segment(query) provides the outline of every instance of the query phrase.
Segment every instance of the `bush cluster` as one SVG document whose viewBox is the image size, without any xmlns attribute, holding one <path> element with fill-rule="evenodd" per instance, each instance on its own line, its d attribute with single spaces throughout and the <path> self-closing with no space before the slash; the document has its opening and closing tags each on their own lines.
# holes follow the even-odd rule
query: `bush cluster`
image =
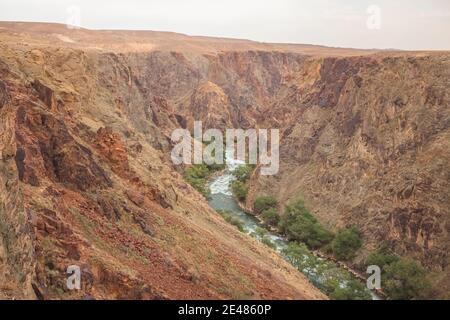
<svg viewBox="0 0 450 320">
<path fill-rule="evenodd" d="M 213 172 L 222 170 L 224 167 L 224 165 L 220 165 L 212 164 L 214 165 L 198 164 L 194 164 L 186 169 L 184 175 L 185 180 L 198 191 L 202 194 L 207 198 L 211 195 L 207 184 L 207 179 Z"/>
<path fill-rule="evenodd" d="M 370 254 L 365 263 L 367 266 L 372 265 L 376 265 L 380 267 L 382 271 L 381 283 L 382 287 L 391 299 L 401 300 L 422 299 L 429 297 L 429 291 L 431 286 L 425 269 L 417 262 L 410 259 L 399 257 L 385 249 L 381 249 Z"/>
<path fill-rule="evenodd" d="M 318 222 L 316 218 L 312 216 L 305 206 L 303 200 L 297 200 L 294 204 L 286 206 L 285 214 L 281 218 L 279 223 L 280 231 L 286 235 L 291 240 L 305 243 L 310 249 L 318 249 L 330 243 L 333 239 L 333 234 Z"/>
</svg>

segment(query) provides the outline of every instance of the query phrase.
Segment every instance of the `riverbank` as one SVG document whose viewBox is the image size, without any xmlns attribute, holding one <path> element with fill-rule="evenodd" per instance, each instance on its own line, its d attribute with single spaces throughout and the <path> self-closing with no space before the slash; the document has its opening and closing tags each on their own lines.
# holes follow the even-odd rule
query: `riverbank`
<svg viewBox="0 0 450 320">
<path fill-rule="evenodd" d="M 344 262 L 337 259 L 336 258 L 318 250 L 313 250 L 312 253 L 317 257 L 329 261 L 338 265 L 345 270 L 350 273 L 356 278 L 362 282 L 366 283 L 368 277 L 365 276 L 360 272 L 355 269 Z M 268 226 L 260 216 L 254 212 L 252 208 L 248 207 L 242 202 L 235 199 L 236 202 L 239 208 L 247 214 L 252 215 L 256 219 L 262 224 L 265 225 L 265 228 L 272 232 L 277 234 L 281 237 L 284 237 L 279 232 L 277 228 L 270 226 Z M 378 295 L 386 299 L 388 298 L 386 294 L 383 290 L 379 289 L 372 289 L 371 291 L 375 292 Z"/>
<path fill-rule="evenodd" d="M 362 280 L 362 275 L 357 276 L 355 270 L 345 267 L 310 250 L 304 245 L 289 241 L 274 228 L 268 228 L 261 218 L 254 214 L 251 208 L 247 208 L 241 203 L 237 202 L 231 190 L 231 184 L 237 179 L 233 174 L 234 169 L 244 164 L 239 162 L 227 163 L 227 168 L 219 172 L 216 172 L 209 177 L 207 187 L 210 193 L 209 199 L 209 203 L 211 207 L 218 211 L 226 212 L 232 217 L 239 220 L 242 225 L 241 231 L 272 247 L 285 260 L 289 262 L 301 272 L 306 275 L 313 285 L 332 298 L 337 299 L 380 299 L 380 295 L 375 292 L 369 291 Z"/>
</svg>

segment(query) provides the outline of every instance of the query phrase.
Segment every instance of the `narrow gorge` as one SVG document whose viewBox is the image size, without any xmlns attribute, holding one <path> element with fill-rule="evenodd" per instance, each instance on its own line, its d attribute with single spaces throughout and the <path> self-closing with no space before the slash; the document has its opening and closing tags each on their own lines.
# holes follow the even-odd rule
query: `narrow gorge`
<svg viewBox="0 0 450 320">
<path fill-rule="evenodd" d="M 0 253 L 0 298 L 159 299 L 325 299 L 329 298 L 274 250 L 230 225 L 209 205 L 208 200 L 183 179 L 184 167 L 174 165 L 170 159 L 172 131 L 178 128 L 192 129 L 194 121 L 202 121 L 205 128 L 275 128 L 280 130 L 280 172 L 275 176 L 260 176 L 257 168 L 249 180 L 245 206 L 252 207 L 259 196 L 273 196 L 277 202 L 277 210 L 282 214 L 287 206 L 300 197 L 316 220 L 333 232 L 345 227 L 355 227 L 360 231 L 363 245 L 349 264 L 357 266 L 379 249 L 386 248 L 399 257 L 413 260 L 423 266 L 431 283 L 429 298 L 447 298 L 450 291 L 450 151 L 450 54 L 446 52 L 413 52 L 346 49 L 304 45 L 271 44 L 240 40 L 186 36 L 181 34 L 145 31 L 93 31 L 85 29 L 70 30 L 59 24 L 16 23 L 0 22 L 0 29 Z M 83 281 L 82 290 L 70 291 L 65 288 L 67 266 L 81 265 Z"/>
</svg>

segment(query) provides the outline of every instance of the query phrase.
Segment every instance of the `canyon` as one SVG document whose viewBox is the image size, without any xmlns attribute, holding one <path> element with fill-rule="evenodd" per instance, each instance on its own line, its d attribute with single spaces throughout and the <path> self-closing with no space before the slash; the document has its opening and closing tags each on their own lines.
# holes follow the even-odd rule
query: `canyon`
<svg viewBox="0 0 450 320">
<path fill-rule="evenodd" d="M 177 128 L 193 129 L 194 121 L 202 121 L 204 128 L 274 128 L 280 130 L 280 172 L 272 176 L 252 175 L 246 206 L 251 207 L 256 196 L 273 195 L 278 201 L 280 208 L 301 196 L 316 218 L 331 228 L 356 225 L 362 233 L 364 246 L 355 259 L 356 263 L 381 246 L 387 246 L 399 255 L 412 258 L 424 265 L 433 277 L 433 297 L 448 297 L 450 290 L 449 250 L 450 246 L 450 53 L 364 50 L 288 44 L 271 44 L 242 40 L 188 36 L 174 33 L 137 31 L 70 29 L 60 24 L 0 22 L 0 259 L 0 298 L 17 299 L 246 299 L 328 299 L 308 279 L 268 247 L 230 226 L 208 204 L 207 200 L 182 179 L 183 168 L 172 163 L 169 155 L 172 149 L 171 134 Z M 66 267 L 78 264 L 82 272 L 82 290 L 70 291 L 65 288 Z"/>
</svg>

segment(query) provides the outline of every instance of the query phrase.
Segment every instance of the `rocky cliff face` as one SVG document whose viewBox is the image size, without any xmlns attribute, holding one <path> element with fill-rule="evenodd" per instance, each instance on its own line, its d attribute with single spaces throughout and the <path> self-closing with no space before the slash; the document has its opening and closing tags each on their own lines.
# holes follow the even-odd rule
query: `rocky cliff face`
<svg viewBox="0 0 450 320">
<path fill-rule="evenodd" d="M 366 252 L 362 252 L 359 258 L 363 258 L 369 251 L 384 245 L 391 247 L 399 254 L 419 260 L 432 272 L 437 274 L 439 286 L 435 291 L 445 295 L 449 288 L 449 226 L 450 154 L 447 150 L 450 142 L 450 58 L 448 54 L 427 54 L 413 55 L 403 54 L 399 55 L 382 55 L 360 58 L 328 58 L 310 63 L 305 70 L 312 70 L 299 75 L 292 87 L 288 90 L 285 114 L 280 114 L 278 108 L 273 107 L 266 112 L 283 121 L 281 127 L 286 128 L 281 146 L 281 170 L 278 176 L 267 178 L 255 178 L 249 204 L 256 194 L 275 193 L 282 204 L 298 197 L 303 197 L 311 210 L 326 224 L 337 227 L 356 225 L 364 234 Z"/>
<path fill-rule="evenodd" d="M 249 51 L 245 52 L 219 53 L 206 61 L 196 60 L 199 79 L 190 81 L 200 83 L 194 89 L 186 88 L 182 95 L 189 98 L 180 99 L 167 92 L 162 93 L 188 121 L 201 120 L 210 127 L 221 128 L 225 126 L 244 127 L 279 128 L 283 134 L 280 149 L 281 173 L 272 177 L 253 176 L 247 205 L 251 206 L 256 195 L 269 194 L 276 196 L 282 206 L 299 197 L 304 198 L 308 206 L 322 222 L 333 228 L 356 225 L 363 233 L 365 246 L 356 261 L 360 261 L 377 248 L 387 245 L 399 254 L 419 260 L 435 277 L 437 285 L 434 291 L 437 296 L 448 294 L 450 282 L 448 277 L 449 175 L 449 107 L 450 55 L 446 53 L 383 53 L 353 57 L 317 57 L 288 52 Z"/>
<path fill-rule="evenodd" d="M 183 54 L 171 52 L 119 52 L 89 48 L 86 44 L 73 49 L 64 42 L 46 43 L 52 31 L 40 29 L 41 25 L 35 25 L 35 35 L 19 29 L 20 25 L 2 24 L 0 52 L 0 200 L 0 297 L 13 299 L 24 298 L 54 299 L 65 298 L 177 299 L 220 298 L 320 299 L 327 298 L 310 284 L 306 278 L 267 247 L 239 232 L 210 208 L 205 199 L 186 183 L 170 162 L 170 134 L 174 128 L 188 125 L 190 118 L 179 111 L 171 99 L 180 98 L 190 90 L 196 91 L 198 96 L 186 101 L 207 101 L 201 95 L 206 95 L 213 105 L 222 102 L 223 95 L 219 87 L 206 83 L 199 87 L 199 71 L 194 69 Z M 81 269 L 81 290 L 69 290 L 66 285 L 67 269 L 72 264 Z M 49 26 L 53 31 L 66 32 L 64 26 Z M 200 105 L 197 112 L 203 116 L 205 111 Z"/>
<path fill-rule="evenodd" d="M 0 80 L 0 115 L 1 119 L 0 134 L 0 156 L 0 233 L 1 237 L 0 246 L 0 281 L 1 285 L 0 294 L 0 299 L 7 299 L 19 296 L 25 298 L 30 298 L 34 297 L 32 289 L 32 280 L 35 275 L 35 270 L 34 248 L 33 244 L 34 236 L 28 221 L 30 218 L 24 208 L 24 202 L 19 179 L 19 169 L 15 164 L 16 148 L 14 130 L 15 115 L 12 109 L 9 93 L 6 84 Z"/>
<path fill-rule="evenodd" d="M 372 250 L 386 243 L 400 254 L 418 259 L 439 275 L 440 294 L 448 291 L 449 279 L 449 160 L 450 53 L 402 52 L 381 53 L 307 46 L 272 45 L 236 40 L 199 38 L 148 32 L 109 32 L 65 29 L 62 25 L 5 24 L 0 31 L 0 80 L 0 100 L 8 107 L 2 107 L 2 148 L 6 148 L 10 175 L 17 177 L 17 193 L 2 191 L 3 196 L 16 199 L 17 208 L 24 211 L 23 227 L 30 227 L 30 238 L 17 239 L 28 279 L 7 280 L 16 288 L 20 282 L 23 297 L 32 283 L 41 297 L 158 298 L 233 298 L 237 297 L 288 298 L 324 298 L 304 278 L 270 251 L 226 225 L 207 205 L 204 199 L 185 183 L 170 162 L 170 132 L 179 127 L 191 128 L 194 120 L 202 120 L 205 127 L 279 128 L 282 134 L 279 175 L 270 177 L 252 176 L 248 205 L 258 194 L 276 195 L 281 205 L 302 196 L 313 213 L 331 227 L 356 224 L 363 232 L 365 247 L 359 259 Z M 67 264 L 79 264 L 89 280 L 81 292 L 62 291 Z M 4 224 L 21 227 L 18 216 L 12 215 Z M 14 263 L 2 263 L 6 268 L 13 269 Z"/>
</svg>

